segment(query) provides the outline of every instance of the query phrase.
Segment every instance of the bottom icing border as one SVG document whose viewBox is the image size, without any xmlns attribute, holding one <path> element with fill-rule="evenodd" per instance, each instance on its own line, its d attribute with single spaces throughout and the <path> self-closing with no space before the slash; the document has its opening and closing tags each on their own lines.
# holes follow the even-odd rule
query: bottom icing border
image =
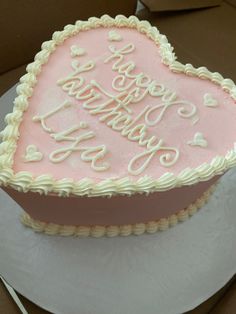
<svg viewBox="0 0 236 314">
<path fill-rule="evenodd" d="M 117 225 L 101 226 L 103 225 L 85 226 L 61 225 L 52 223 L 48 223 L 32 219 L 30 215 L 25 212 L 21 215 L 21 222 L 26 226 L 32 228 L 36 232 L 40 232 L 49 235 L 73 236 L 78 237 L 91 237 L 98 238 L 106 236 L 107 237 L 123 236 L 136 235 L 141 235 L 145 233 L 151 234 L 155 233 L 159 231 L 164 231 L 171 227 L 175 226 L 177 223 L 185 221 L 196 213 L 203 205 L 207 203 L 211 195 L 216 188 L 217 183 L 211 186 L 208 190 L 203 193 L 203 195 L 185 209 L 183 209 L 176 213 L 166 218 L 162 218 L 158 220 L 154 221 L 150 221 L 146 223 L 141 223 L 122 225 Z"/>
</svg>

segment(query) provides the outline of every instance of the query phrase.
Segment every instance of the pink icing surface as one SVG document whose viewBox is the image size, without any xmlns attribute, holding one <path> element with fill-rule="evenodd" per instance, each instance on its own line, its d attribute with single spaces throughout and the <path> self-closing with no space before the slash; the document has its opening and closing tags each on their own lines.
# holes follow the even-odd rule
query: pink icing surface
<svg viewBox="0 0 236 314">
<path fill-rule="evenodd" d="M 29 100 L 29 108 L 25 113 L 20 128 L 20 135 L 16 152 L 14 158 L 14 171 L 29 171 L 35 175 L 52 174 L 56 179 L 65 178 L 72 178 L 76 180 L 86 177 L 99 181 L 103 179 L 127 177 L 134 179 L 147 175 L 157 178 L 166 172 L 172 172 L 177 174 L 186 167 L 194 168 L 205 162 L 210 162 L 216 155 L 225 155 L 228 150 L 232 149 L 236 136 L 235 120 L 236 116 L 236 107 L 233 99 L 219 87 L 208 81 L 197 78 L 171 72 L 168 67 L 162 64 L 158 48 L 152 40 L 134 30 L 128 29 L 117 29 L 118 33 L 122 36 L 122 40 L 118 42 L 108 42 L 108 29 L 100 28 L 83 32 L 67 40 L 52 53 L 47 63 L 43 66 L 32 96 Z M 87 83 L 93 78 L 104 87 L 107 92 L 118 94 L 112 87 L 111 83 L 117 72 L 112 71 L 113 60 L 104 65 L 104 61 L 110 54 L 108 47 L 110 45 L 120 48 L 129 43 L 134 43 L 135 51 L 125 56 L 125 61 L 134 61 L 136 65 L 135 73 L 143 72 L 172 91 L 177 93 L 178 99 L 190 101 L 196 105 L 198 111 L 199 121 L 193 125 L 192 120 L 180 117 L 177 113 L 178 107 L 174 106 L 168 109 L 160 123 L 152 127 L 148 127 L 149 134 L 163 139 L 166 146 L 176 147 L 180 152 L 180 157 L 174 165 L 168 168 L 161 166 L 158 155 L 154 157 L 144 172 L 136 177 L 128 173 L 128 164 L 135 155 L 144 151 L 145 147 L 140 147 L 137 142 L 132 142 L 100 121 L 98 116 L 92 115 L 82 107 L 82 101 L 71 97 L 56 84 L 57 80 L 64 78 L 72 72 L 71 63 L 72 59 L 77 59 L 83 64 L 90 59 L 96 62 L 95 68 L 82 74 Z M 45 114 L 66 100 L 71 100 L 74 105 L 54 115 L 47 120 L 47 124 L 58 132 L 64 130 L 81 121 L 86 121 L 89 125 L 89 129 L 96 133 L 96 137 L 86 141 L 86 145 L 93 146 L 105 144 L 108 152 L 102 161 L 109 162 L 111 168 L 102 172 L 97 172 L 90 168 L 90 163 L 80 160 L 80 152 L 73 152 L 70 157 L 60 163 L 55 164 L 50 161 L 48 157 L 53 150 L 67 146 L 68 142 L 57 142 L 47 133 L 42 129 L 41 124 L 32 121 L 32 117 L 39 114 Z M 27 145 L 35 144 L 45 157 L 40 161 L 26 163 L 23 158 Z M 133 118 L 147 105 L 161 104 L 161 99 L 147 96 L 140 103 L 130 105 L 133 111 L 132 116 Z M 208 148 L 192 147 L 186 143 L 193 139 L 195 132 L 201 132 L 208 141 Z M 215 108 L 209 108 L 203 105 L 203 96 L 207 93 L 211 93 L 220 105 Z M 86 50 L 85 55 L 73 58 L 69 55 L 71 45 L 78 45 Z"/>
</svg>

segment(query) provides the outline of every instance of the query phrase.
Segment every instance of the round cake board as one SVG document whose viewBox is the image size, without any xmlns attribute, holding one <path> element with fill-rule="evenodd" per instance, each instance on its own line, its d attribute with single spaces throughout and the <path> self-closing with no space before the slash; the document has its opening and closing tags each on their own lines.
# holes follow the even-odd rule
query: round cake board
<svg viewBox="0 0 236 314">
<path fill-rule="evenodd" d="M 207 204 L 189 220 L 166 231 L 150 235 L 95 239 L 91 238 L 82 239 L 69 237 L 51 236 L 36 233 L 19 223 L 20 207 L 1 190 L 0 197 L 0 235 L 1 239 L 0 246 L 1 257 L 0 262 L 0 273 L 15 289 L 38 305 L 54 313 L 74 313 L 119 314 L 123 313 L 136 314 L 173 314 L 182 313 L 195 307 L 208 298 L 223 286 L 236 273 L 236 195 L 235 191 L 236 181 L 236 171 L 230 171 L 221 180 L 215 192 Z"/>
<path fill-rule="evenodd" d="M 56 314 L 64 313 L 77 314 L 119 314 L 123 313 L 136 314 L 173 314 L 182 313 L 195 307 L 207 299 L 222 287 L 236 272 L 236 195 L 235 191 L 236 183 L 236 171 L 232 170 L 223 177 L 215 192 L 207 204 L 191 219 L 167 231 L 151 235 L 96 239 L 92 238 L 82 239 L 67 237 L 50 236 L 35 233 L 22 225 L 18 220 L 22 209 L 0 189 L 0 273 L 15 289 L 38 305 Z M 0 129 L 4 127 L 4 116 L 11 110 L 15 94 L 15 85 L 9 91 L 0 98 Z"/>
</svg>

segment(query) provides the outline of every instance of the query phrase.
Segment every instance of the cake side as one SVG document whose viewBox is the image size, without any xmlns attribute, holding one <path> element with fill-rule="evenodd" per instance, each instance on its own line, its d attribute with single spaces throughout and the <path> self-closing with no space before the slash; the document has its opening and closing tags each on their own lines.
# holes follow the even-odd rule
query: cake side
<svg viewBox="0 0 236 314">
<path fill-rule="evenodd" d="M 90 226 L 98 225 L 102 226 L 134 224 L 165 219 L 184 210 L 201 198 L 205 192 L 215 185 L 220 177 L 214 177 L 213 179 L 190 186 L 181 187 L 162 192 L 155 192 L 147 194 L 136 194 L 131 196 L 119 195 L 108 197 L 89 197 L 85 196 L 81 197 L 76 196 L 64 197 L 59 197 L 56 195 L 41 195 L 32 192 L 24 193 L 16 191 L 10 188 L 3 188 L 29 215 L 32 219 L 43 222 L 61 225 Z"/>
<path fill-rule="evenodd" d="M 180 222 L 183 222 L 194 215 L 197 211 L 205 205 L 216 188 L 216 184 L 212 184 L 194 203 L 190 203 L 186 208 L 177 211 L 169 215 L 166 212 L 162 218 L 150 220 L 148 221 L 144 211 L 142 214 L 146 219 L 142 222 L 118 224 L 116 220 L 115 224 L 103 224 L 99 225 L 95 224 L 71 224 L 69 225 L 64 223 L 60 224 L 35 219 L 26 212 L 21 215 L 21 220 L 24 225 L 31 228 L 36 232 L 41 232 L 50 235 L 72 236 L 81 237 L 92 237 L 99 238 L 104 236 L 109 237 L 136 235 L 141 235 L 145 233 L 153 234 L 159 231 L 164 231 Z M 159 206 L 155 208 L 155 204 L 149 204 L 152 202 L 147 202 L 147 205 L 154 205 L 154 211 L 159 213 L 163 211 Z M 128 218 L 125 214 L 123 218 Z M 133 217 L 137 218 L 135 213 Z M 78 212 L 76 212 L 77 218 L 78 216 Z M 143 199 L 146 196 L 142 195 Z M 58 216 L 59 215 L 55 215 L 54 218 Z M 159 194 L 157 192 L 153 194 Z"/>
<path fill-rule="evenodd" d="M 79 21 L 74 25 L 67 25 L 64 31 L 54 33 L 52 40 L 43 44 L 41 52 L 36 55 L 34 62 L 27 67 L 28 74 L 21 78 L 21 84 L 17 88 L 18 96 L 15 101 L 13 112 L 6 117 L 7 127 L 1 133 L 4 142 L 0 145 L 0 184 L 25 192 L 31 191 L 43 194 L 53 193 L 62 196 L 76 195 L 80 196 L 87 195 L 91 196 L 144 193 L 167 190 L 208 180 L 232 167 L 236 164 L 236 156 L 234 148 L 234 130 L 236 87 L 231 80 L 225 79 L 218 73 L 212 73 L 205 68 L 196 69 L 192 66 L 178 63 L 166 38 L 146 21 L 140 21 L 135 17 L 126 18 L 118 15 L 115 19 L 106 16 L 99 18 L 92 18 L 85 22 Z M 222 133 L 218 126 L 224 118 L 228 125 L 227 132 Z M 97 37 L 103 42 L 94 49 L 92 44 Z M 143 53 L 143 46 L 148 48 L 150 63 Z M 75 41 L 81 44 L 75 46 Z"/>
</svg>

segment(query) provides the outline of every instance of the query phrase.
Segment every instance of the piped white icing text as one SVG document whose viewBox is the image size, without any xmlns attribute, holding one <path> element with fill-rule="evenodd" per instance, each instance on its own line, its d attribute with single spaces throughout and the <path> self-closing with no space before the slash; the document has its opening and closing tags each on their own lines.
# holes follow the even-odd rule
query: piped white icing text
<svg viewBox="0 0 236 314">
<path fill-rule="evenodd" d="M 82 106 L 92 115 L 98 116 L 99 120 L 131 141 L 137 142 L 144 150 L 133 157 L 128 164 L 128 172 L 133 175 L 139 175 L 148 167 L 150 163 L 155 157 L 159 159 L 160 164 L 165 167 L 169 167 L 173 165 L 177 162 L 180 153 L 178 148 L 166 145 L 164 139 L 157 136 L 149 134 L 148 127 L 153 127 L 162 121 L 167 111 L 177 107 L 177 115 L 181 118 L 187 119 L 192 118 L 196 115 L 197 111 L 196 106 L 192 103 L 186 100 L 182 100 L 178 99 L 178 95 L 143 72 L 135 74 L 136 64 L 132 61 L 125 62 L 125 56 L 132 53 L 135 49 L 134 44 L 130 43 L 117 50 L 115 46 L 109 46 L 110 55 L 104 59 L 104 63 L 112 63 L 112 70 L 117 73 L 112 82 L 112 87 L 115 93 L 109 92 L 103 87 L 101 83 L 93 79 L 86 83 L 83 73 L 94 69 L 96 65 L 94 61 L 90 60 L 82 64 L 76 61 L 72 61 L 72 66 L 73 72 L 69 74 L 64 78 L 57 81 L 57 84 L 70 96 L 82 101 Z M 133 107 L 147 96 L 150 96 L 160 103 L 153 105 L 147 105 L 135 116 L 133 116 Z"/>
<path fill-rule="evenodd" d="M 83 145 L 84 142 L 95 137 L 95 133 L 92 131 L 84 131 L 89 127 L 87 122 L 83 121 L 65 130 L 57 132 L 47 125 L 45 120 L 55 114 L 61 110 L 68 108 L 73 105 L 71 102 L 66 101 L 50 111 L 45 114 L 38 116 L 34 116 L 32 120 L 35 122 L 41 122 L 41 126 L 46 132 L 50 133 L 51 138 L 52 138 L 57 142 L 63 142 L 63 146 L 51 152 L 49 156 L 49 160 L 54 163 L 59 163 L 63 161 L 69 157 L 72 153 L 76 152 L 80 152 L 80 157 L 82 161 L 91 163 L 91 168 L 96 171 L 105 171 L 110 167 L 109 163 L 100 161 L 106 156 L 107 150 L 105 145 L 91 146 Z M 65 146 L 64 142 L 68 142 L 68 145 Z M 72 136 L 76 132 L 78 133 Z"/>
</svg>

